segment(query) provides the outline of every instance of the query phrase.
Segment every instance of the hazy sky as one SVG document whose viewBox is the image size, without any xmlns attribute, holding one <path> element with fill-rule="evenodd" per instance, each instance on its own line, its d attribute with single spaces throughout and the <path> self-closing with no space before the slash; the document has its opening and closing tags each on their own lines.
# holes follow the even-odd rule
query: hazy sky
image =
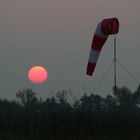
<svg viewBox="0 0 140 140">
<path fill-rule="evenodd" d="M 0 80 L 0 97 L 11 99 L 15 98 L 15 93 L 20 89 L 27 88 L 31 88 L 39 94 L 39 96 L 44 97 L 48 96 L 49 92 L 52 90 L 56 91 L 62 89 L 72 88 L 75 92 L 77 97 L 82 90 L 83 89 L 88 92 L 94 91 L 94 90 L 102 75 L 113 60 L 113 36 L 110 36 L 105 45 L 100 56 L 97 66 L 94 73 L 93 77 L 90 77 L 85 74 L 92 39 L 96 26 L 96 24 L 105 18 L 118 17 L 120 24 L 120 30 L 117 36 L 117 52 L 118 60 L 140 81 L 140 62 L 139 64 L 140 56 L 139 36 L 140 32 L 140 20 L 139 16 L 140 10 L 140 0 L 1 0 L 0 5 Z M 44 83 L 40 85 L 31 84 L 27 77 L 27 72 L 33 65 L 41 65 L 47 68 L 49 75 L 48 80 Z M 130 89 L 135 90 L 138 84 L 124 71 L 118 66 L 118 86 L 127 85 Z M 113 66 L 110 72 L 97 90 L 97 94 L 104 95 L 110 93 L 113 85 Z"/>
</svg>

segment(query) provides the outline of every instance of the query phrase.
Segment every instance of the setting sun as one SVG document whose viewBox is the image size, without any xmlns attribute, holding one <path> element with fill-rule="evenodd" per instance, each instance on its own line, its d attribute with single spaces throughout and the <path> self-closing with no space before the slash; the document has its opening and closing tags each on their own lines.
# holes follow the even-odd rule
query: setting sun
<svg viewBox="0 0 140 140">
<path fill-rule="evenodd" d="M 44 67 L 40 66 L 33 66 L 33 67 L 29 69 L 28 74 L 28 79 L 32 82 L 38 84 L 45 82 L 45 81 L 48 77 L 48 75 L 47 71 Z"/>
</svg>

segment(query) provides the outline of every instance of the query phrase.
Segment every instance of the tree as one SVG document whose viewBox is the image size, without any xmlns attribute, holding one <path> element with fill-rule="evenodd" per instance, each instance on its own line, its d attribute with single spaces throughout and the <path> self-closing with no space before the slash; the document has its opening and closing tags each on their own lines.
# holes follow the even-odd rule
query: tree
<svg viewBox="0 0 140 140">
<path fill-rule="evenodd" d="M 118 88 L 117 86 L 116 90 L 117 91 L 113 93 L 116 99 L 117 103 L 119 106 L 119 107 L 123 109 L 123 108 L 132 109 L 137 106 L 136 105 L 134 98 L 133 99 L 133 94 L 132 93 L 127 87 L 123 86 L 125 87 Z"/>
<path fill-rule="evenodd" d="M 138 107 L 140 104 L 140 84 L 137 89 L 133 94 L 133 98 L 135 102 L 135 103 Z"/>
<path fill-rule="evenodd" d="M 117 103 L 116 105 L 116 101 L 111 95 L 107 95 L 107 96 L 104 100 L 105 105 L 104 103 L 104 109 L 112 112 L 115 111 L 116 107 Z"/>
<path fill-rule="evenodd" d="M 25 105 L 29 105 L 37 103 L 37 101 L 38 101 L 36 97 L 36 93 L 31 89 L 28 88 L 28 89 L 19 90 L 16 94 L 16 97 L 20 99 L 21 104 L 25 106 Z"/>
<path fill-rule="evenodd" d="M 98 110 L 99 112 L 102 107 L 102 104 L 103 100 L 99 95 L 95 95 L 91 94 L 92 95 L 88 96 L 86 94 L 80 99 L 81 105 L 81 107 L 82 111 L 86 111 L 89 112 L 93 111 L 97 111 Z"/>
<path fill-rule="evenodd" d="M 67 91 L 65 90 L 61 90 L 63 91 L 58 91 L 56 94 L 56 96 L 58 100 L 59 103 L 62 104 L 66 104 L 67 102 L 67 98 L 66 100 L 67 95 Z"/>
</svg>

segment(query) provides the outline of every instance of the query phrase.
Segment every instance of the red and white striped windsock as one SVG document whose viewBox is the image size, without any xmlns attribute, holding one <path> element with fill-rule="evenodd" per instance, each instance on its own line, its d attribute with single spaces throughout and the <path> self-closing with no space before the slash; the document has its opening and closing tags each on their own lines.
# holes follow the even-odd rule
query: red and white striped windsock
<svg viewBox="0 0 140 140">
<path fill-rule="evenodd" d="M 110 19 L 105 19 L 97 25 L 95 33 L 93 37 L 91 48 L 91 49 L 88 62 L 87 69 L 87 73 L 86 71 L 87 75 L 93 76 L 92 75 L 95 69 L 95 67 L 97 63 L 101 50 L 109 35 L 113 34 L 117 34 L 119 29 L 119 22 L 117 18 L 108 18 Z"/>
</svg>

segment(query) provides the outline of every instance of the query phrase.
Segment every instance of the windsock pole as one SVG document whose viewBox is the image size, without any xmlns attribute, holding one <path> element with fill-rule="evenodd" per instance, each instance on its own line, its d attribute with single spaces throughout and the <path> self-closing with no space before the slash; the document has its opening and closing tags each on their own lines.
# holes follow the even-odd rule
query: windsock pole
<svg viewBox="0 0 140 140">
<path fill-rule="evenodd" d="M 114 92 L 116 93 L 117 82 L 116 81 L 116 35 L 114 35 Z"/>
</svg>

